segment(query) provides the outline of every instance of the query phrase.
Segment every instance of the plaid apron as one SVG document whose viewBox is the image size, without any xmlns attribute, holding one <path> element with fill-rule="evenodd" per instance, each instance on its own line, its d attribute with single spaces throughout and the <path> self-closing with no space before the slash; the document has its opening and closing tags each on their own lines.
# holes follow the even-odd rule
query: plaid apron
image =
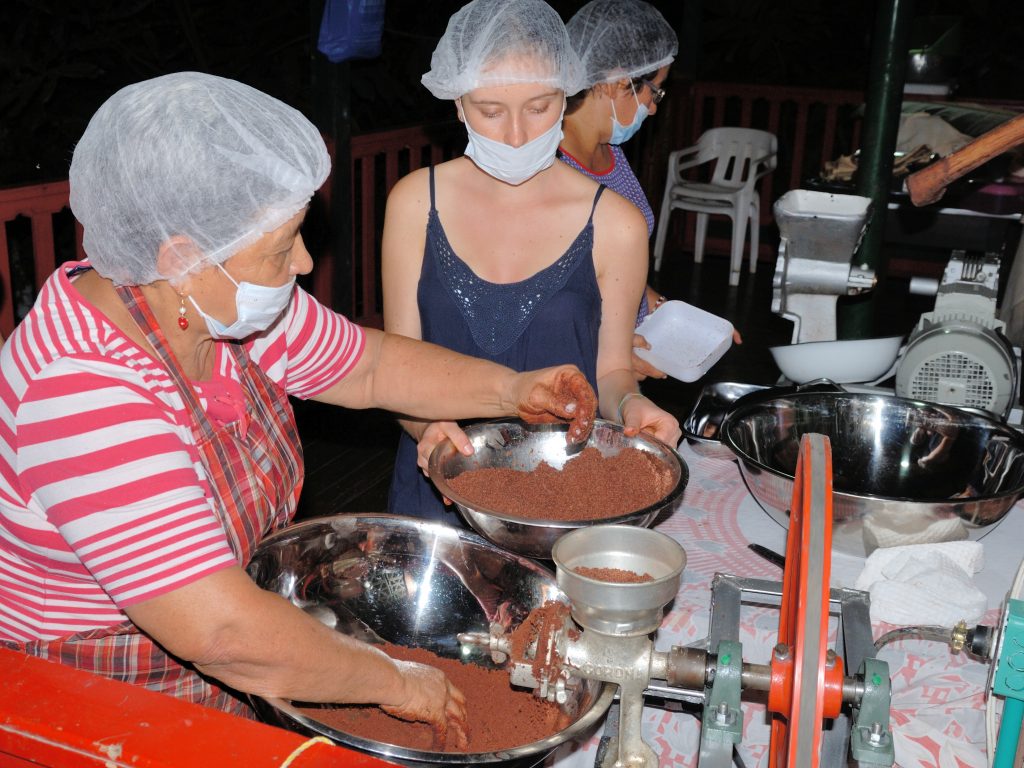
<svg viewBox="0 0 1024 768">
<path fill-rule="evenodd" d="M 287 524 L 294 516 L 304 476 L 301 445 L 288 395 L 251 362 L 242 344 L 228 343 L 237 365 L 246 399 L 246 413 L 237 422 L 218 428 L 211 423 L 138 288 L 129 286 L 116 289 L 132 316 L 165 365 L 191 416 L 191 426 L 199 457 L 207 473 L 212 504 L 239 564 L 247 564 L 257 543 L 269 532 Z M 14 645 L 18 650 L 197 703 L 251 717 L 252 712 L 237 692 L 231 692 L 168 654 L 127 620 L 121 624 L 46 641 L 42 640 Z"/>
</svg>

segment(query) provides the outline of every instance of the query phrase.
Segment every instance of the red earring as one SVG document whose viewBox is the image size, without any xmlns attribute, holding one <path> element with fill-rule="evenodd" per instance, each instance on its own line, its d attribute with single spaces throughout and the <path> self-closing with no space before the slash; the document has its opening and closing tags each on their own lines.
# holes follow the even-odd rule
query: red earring
<svg viewBox="0 0 1024 768">
<path fill-rule="evenodd" d="M 185 299 L 182 295 L 179 310 L 179 316 L 176 323 L 183 332 L 189 328 L 189 321 L 186 315 Z"/>
</svg>

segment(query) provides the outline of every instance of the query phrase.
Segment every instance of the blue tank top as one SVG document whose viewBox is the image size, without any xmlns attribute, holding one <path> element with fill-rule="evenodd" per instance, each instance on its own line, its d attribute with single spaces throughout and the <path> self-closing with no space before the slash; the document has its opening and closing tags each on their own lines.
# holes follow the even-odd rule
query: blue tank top
<svg viewBox="0 0 1024 768">
<path fill-rule="evenodd" d="M 458 352 L 494 361 L 520 371 L 571 363 L 580 368 L 596 391 L 596 363 L 601 311 L 601 297 L 593 261 L 593 213 L 604 187 L 598 187 L 587 223 L 564 253 L 553 263 L 523 281 L 500 285 L 479 278 L 451 247 L 435 207 L 434 168 L 429 169 L 430 201 L 424 254 L 417 294 L 422 338 Z M 389 493 L 388 512 L 460 524 L 462 519 L 454 507 L 445 507 L 435 488 L 416 465 L 416 442 L 407 433 L 402 433 Z"/>
</svg>

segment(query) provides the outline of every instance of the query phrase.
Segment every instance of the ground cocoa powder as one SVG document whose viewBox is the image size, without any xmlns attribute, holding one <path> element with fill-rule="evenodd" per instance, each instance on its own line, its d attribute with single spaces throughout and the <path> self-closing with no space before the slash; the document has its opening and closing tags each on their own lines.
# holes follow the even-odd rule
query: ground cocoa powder
<svg viewBox="0 0 1024 768">
<path fill-rule="evenodd" d="M 567 462 L 561 471 L 542 461 L 532 472 L 505 468 L 480 468 L 465 471 L 449 481 L 453 489 L 477 509 L 485 509 L 521 518 L 564 521 L 607 519 L 645 508 L 665 497 L 671 489 L 671 472 L 651 453 L 633 448 L 625 448 L 615 455 L 606 457 L 596 448 L 588 447 Z"/>
<path fill-rule="evenodd" d="M 611 583 L 643 583 L 653 581 L 654 577 L 648 573 L 639 574 L 631 570 L 607 567 L 577 567 L 573 571 L 579 575 L 600 581 Z"/>
<path fill-rule="evenodd" d="M 384 644 L 379 647 L 394 658 L 427 664 L 440 668 L 465 696 L 468 715 L 468 753 L 483 753 L 525 745 L 557 733 L 569 725 L 568 718 L 557 705 L 538 699 L 531 691 L 511 687 L 507 671 L 487 668 L 437 656 L 427 650 Z M 336 706 L 296 705 L 304 715 L 345 733 L 376 741 L 421 751 L 440 751 L 434 741 L 432 728 L 426 724 L 403 721 L 387 714 L 378 707 L 370 705 Z M 454 748 L 446 747 L 443 751 L 454 752 Z"/>
</svg>

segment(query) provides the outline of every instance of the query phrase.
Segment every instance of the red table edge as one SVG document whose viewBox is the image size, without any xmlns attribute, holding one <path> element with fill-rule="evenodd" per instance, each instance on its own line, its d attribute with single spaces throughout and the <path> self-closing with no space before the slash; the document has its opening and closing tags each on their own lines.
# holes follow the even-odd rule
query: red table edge
<svg viewBox="0 0 1024 768">
<path fill-rule="evenodd" d="M 173 768 L 242 765 L 252 768 L 310 768 L 314 766 L 393 767 L 391 763 L 335 745 L 325 740 L 308 737 L 59 664 L 0 647 L 0 766 L 89 766 Z"/>
</svg>

